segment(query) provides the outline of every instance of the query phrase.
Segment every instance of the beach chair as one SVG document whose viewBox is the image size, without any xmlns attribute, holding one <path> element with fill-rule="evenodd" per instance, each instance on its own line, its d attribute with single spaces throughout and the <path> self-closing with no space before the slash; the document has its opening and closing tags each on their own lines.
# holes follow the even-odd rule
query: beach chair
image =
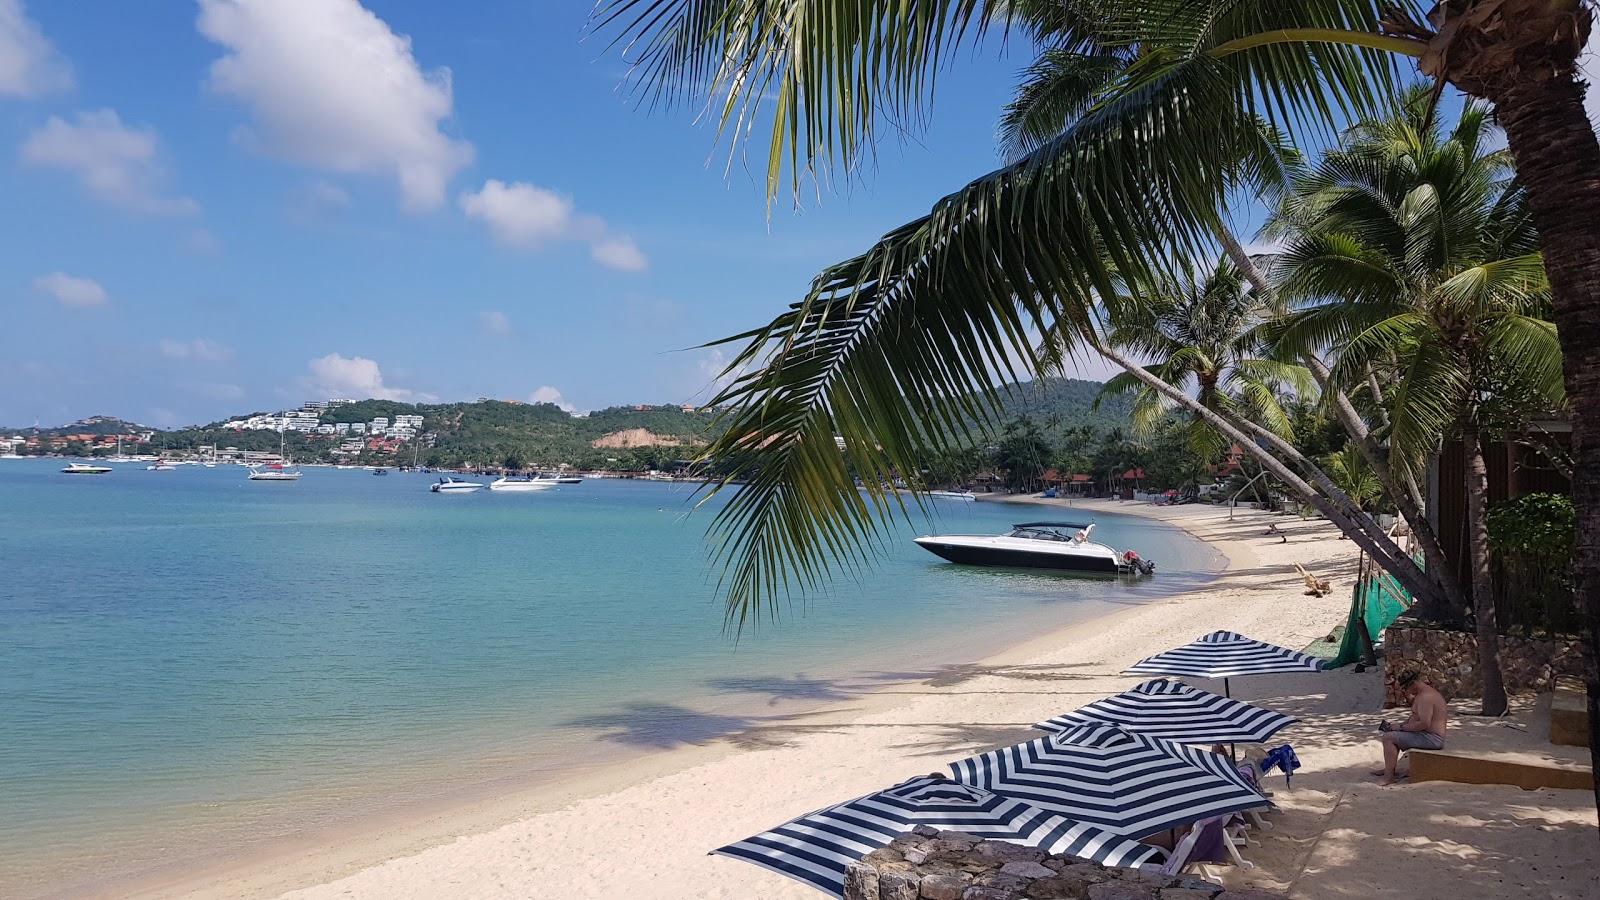
<svg viewBox="0 0 1600 900">
<path fill-rule="evenodd" d="M 1251 869 L 1254 865 L 1243 858 L 1239 853 L 1228 823 L 1234 816 L 1231 814 L 1197 821 L 1178 842 L 1163 865 L 1143 864 L 1141 869 L 1173 878 L 1192 866 L 1203 879 L 1221 885 L 1221 876 L 1211 871 L 1210 866 L 1224 862 L 1221 855 L 1241 869 Z M 1207 858 L 1196 860 L 1191 858 L 1197 853 L 1204 853 Z"/>
<path fill-rule="evenodd" d="M 1253 763 L 1247 761 L 1240 764 L 1235 768 L 1243 780 L 1264 797 L 1272 796 L 1261 784 Z M 1270 821 L 1266 820 L 1260 810 L 1250 810 L 1246 813 L 1254 826 L 1262 830 L 1271 830 L 1274 826 Z"/>
</svg>

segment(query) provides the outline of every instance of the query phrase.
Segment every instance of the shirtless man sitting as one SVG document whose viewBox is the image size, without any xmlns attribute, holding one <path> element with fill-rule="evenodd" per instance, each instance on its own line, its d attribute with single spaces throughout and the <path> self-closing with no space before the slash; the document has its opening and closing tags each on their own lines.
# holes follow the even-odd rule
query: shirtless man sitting
<svg viewBox="0 0 1600 900">
<path fill-rule="evenodd" d="M 1400 676 L 1398 684 L 1411 706 L 1411 717 L 1397 726 L 1385 720 L 1379 726 L 1383 747 L 1385 768 L 1372 773 L 1380 777 L 1379 785 L 1391 785 L 1396 779 L 1396 767 L 1400 752 L 1417 749 L 1443 750 L 1448 712 L 1445 698 L 1434 688 L 1421 679 L 1416 671 L 1407 671 Z"/>
</svg>

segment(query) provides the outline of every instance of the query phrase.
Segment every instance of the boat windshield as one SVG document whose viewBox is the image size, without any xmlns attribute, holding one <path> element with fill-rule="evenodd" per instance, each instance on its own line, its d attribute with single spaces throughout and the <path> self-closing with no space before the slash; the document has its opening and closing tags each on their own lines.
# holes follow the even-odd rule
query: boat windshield
<svg viewBox="0 0 1600 900">
<path fill-rule="evenodd" d="M 1089 526 L 1070 523 L 1026 523 L 1015 526 L 1007 536 L 1011 537 L 1045 541 L 1081 541 L 1087 539 Z"/>
</svg>

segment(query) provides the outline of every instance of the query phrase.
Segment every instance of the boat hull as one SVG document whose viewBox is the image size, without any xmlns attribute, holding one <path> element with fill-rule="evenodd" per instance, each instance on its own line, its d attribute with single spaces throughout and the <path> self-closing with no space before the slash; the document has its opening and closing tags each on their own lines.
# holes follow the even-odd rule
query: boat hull
<svg viewBox="0 0 1600 900">
<path fill-rule="evenodd" d="M 937 538 L 916 538 L 917 543 L 925 549 L 950 562 L 965 565 L 988 567 L 1045 569 L 1063 571 L 1109 574 L 1116 574 L 1121 570 L 1115 557 L 1085 554 L 1045 552 L 999 546 L 988 546 L 942 542 Z"/>
<path fill-rule="evenodd" d="M 557 485 L 553 482 L 527 481 L 502 482 L 498 481 L 489 483 L 488 489 L 495 491 L 526 492 L 533 492 L 551 489 Z"/>
</svg>

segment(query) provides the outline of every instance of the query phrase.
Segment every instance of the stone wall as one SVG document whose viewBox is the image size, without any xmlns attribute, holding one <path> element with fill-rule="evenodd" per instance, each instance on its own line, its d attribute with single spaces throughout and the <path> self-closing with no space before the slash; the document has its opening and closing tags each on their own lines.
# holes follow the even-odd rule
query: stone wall
<svg viewBox="0 0 1600 900">
<path fill-rule="evenodd" d="M 1475 633 L 1407 625 L 1404 619 L 1385 630 L 1386 707 L 1407 706 L 1396 683 L 1403 671 L 1414 670 L 1450 700 L 1479 698 L 1482 694 L 1482 682 L 1478 670 L 1477 640 Z M 1556 676 L 1581 676 L 1581 650 L 1578 641 L 1534 640 L 1503 635 L 1500 639 L 1500 659 L 1507 693 L 1544 692 L 1552 690 Z"/>
<path fill-rule="evenodd" d="M 1172 878 L 1136 870 L 1108 868 L 1073 857 L 1047 854 L 1039 849 L 920 826 L 847 868 L 843 900 L 1283 900 L 1279 894 L 1254 890 L 1228 890 L 1198 878 Z"/>
</svg>

